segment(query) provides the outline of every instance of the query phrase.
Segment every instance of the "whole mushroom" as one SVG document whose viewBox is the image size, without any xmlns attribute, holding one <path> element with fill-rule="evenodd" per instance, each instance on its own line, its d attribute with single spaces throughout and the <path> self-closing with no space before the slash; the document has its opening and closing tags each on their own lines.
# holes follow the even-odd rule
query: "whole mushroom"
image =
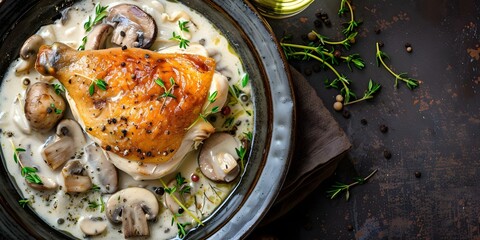
<svg viewBox="0 0 480 240">
<path fill-rule="evenodd" d="M 159 209 L 159 204 L 154 194 L 147 189 L 135 187 L 131 187 L 122 190 L 112 195 L 107 202 L 106 208 L 107 210 L 107 218 L 113 223 L 122 223 L 122 230 L 125 238 L 144 236 L 150 236 L 149 227 L 147 221 L 156 219 Z"/>
<path fill-rule="evenodd" d="M 54 87 L 50 84 L 41 82 L 37 82 L 27 89 L 24 110 L 26 118 L 33 129 L 40 132 L 46 132 L 52 129 L 64 115 L 65 110 L 67 106 L 63 97 L 55 92 Z"/>
<path fill-rule="evenodd" d="M 234 180 L 238 176 L 240 172 L 237 160 L 237 154 L 235 149 L 240 145 L 233 136 L 227 133 L 215 133 L 205 140 L 198 158 L 200 170 L 206 177 L 213 181 L 230 182 Z"/>
<path fill-rule="evenodd" d="M 20 50 L 20 56 L 23 61 L 18 67 L 17 65 L 16 72 L 18 73 L 26 71 L 32 68 L 34 64 L 36 59 L 37 53 L 41 45 L 45 43 L 45 40 L 39 35 L 35 34 L 28 38 L 24 43 L 21 49 Z"/>
<path fill-rule="evenodd" d="M 111 42 L 121 46 L 126 46 L 130 48 L 143 48 L 148 49 L 153 43 L 157 34 L 157 29 L 155 21 L 152 17 L 137 6 L 130 4 L 121 4 L 111 8 L 107 17 L 106 21 L 114 26 Z"/>
<path fill-rule="evenodd" d="M 42 157 L 49 167 L 53 170 L 57 169 L 59 167 L 68 160 L 74 158 L 77 151 L 83 147 L 86 143 L 86 139 L 82 130 L 78 123 L 73 120 L 69 119 L 63 119 L 57 126 L 56 135 L 55 139 L 53 143 L 47 143 L 41 152 Z"/>
</svg>

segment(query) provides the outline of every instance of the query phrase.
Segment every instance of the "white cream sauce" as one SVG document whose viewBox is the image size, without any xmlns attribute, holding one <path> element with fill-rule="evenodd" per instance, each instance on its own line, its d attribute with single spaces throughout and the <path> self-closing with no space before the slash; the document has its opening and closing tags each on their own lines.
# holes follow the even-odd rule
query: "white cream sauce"
<svg viewBox="0 0 480 240">
<path fill-rule="evenodd" d="M 46 80 L 33 69 L 26 73 L 17 74 L 14 69 L 24 61 L 17 58 L 10 66 L 2 82 L 0 97 L 0 126 L 2 133 L 0 140 L 8 171 L 16 183 L 24 199 L 30 200 L 29 204 L 39 216 L 56 229 L 67 232 L 77 238 L 86 238 L 78 223 L 82 218 L 96 217 L 107 223 L 107 230 L 94 238 L 105 239 L 114 239 L 123 238 L 120 225 L 111 224 L 99 207 L 93 209 L 88 206 L 90 202 L 101 203 L 100 198 L 106 203 L 111 195 L 93 191 L 76 194 L 68 194 L 63 191 L 63 179 L 61 173 L 61 167 L 55 171 L 51 170 L 43 160 L 40 153 L 46 141 L 54 135 L 54 131 L 46 133 L 30 132 L 23 122 L 13 120 L 23 113 L 23 103 L 27 86 L 23 84 L 23 79 L 30 79 L 30 84 Z M 157 51 L 179 44 L 170 40 L 173 32 L 180 33 L 177 20 L 189 20 L 189 33 L 182 32 L 182 36 L 190 41 L 193 47 L 196 43 L 201 43 L 205 48 L 194 47 L 185 51 L 200 49 L 198 53 L 204 51 L 217 62 L 217 70 L 228 77 L 230 86 L 236 86 L 250 97 L 251 86 L 241 87 L 241 80 L 245 73 L 241 61 L 230 46 L 228 40 L 205 18 L 182 4 L 156 0 L 126 1 L 104 0 L 100 1 L 84 1 L 71 7 L 63 24 L 59 19 L 52 25 L 43 26 L 37 33 L 45 39 L 47 44 L 62 42 L 76 49 L 81 43 L 81 39 L 87 34 L 82 26 L 89 16 L 93 17 L 95 4 L 112 6 L 123 3 L 135 4 L 153 17 L 157 23 L 158 31 L 157 39 L 151 49 Z M 198 152 L 191 152 L 186 158 L 179 170 L 192 188 L 195 197 L 185 203 L 188 209 L 200 219 L 207 217 L 227 197 L 235 183 L 229 184 L 214 183 L 203 176 L 198 168 L 197 157 Z M 253 131 L 253 117 L 245 112 L 253 113 L 251 101 L 245 102 L 229 97 L 231 113 L 227 118 L 220 113 L 208 117 L 218 132 L 236 129 L 235 136 L 239 139 L 244 138 L 244 133 Z M 26 152 L 20 154 L 20 159 L 24 166 L 37 167 L 39 175 L 55 180 L 61 186 L 55 191 L 38 191 L 29 187 L 20 173 L 20 166 L 13 161 L 14 149 L 12 143 L 17 147 L 26 148 Z M 149 223 L 150 239 L 167 239 L 177 236 L 177 225 L 171 225 L 172 213 L 165 207 L 165 197 L 156 194 L 161 208 L 157 221 Z M 128 187 L 143 187 L 151 191 L 162 186 L 159 180 L 137 181 L 119 170 L 119 190 Z M 178 220 L 183 223 L 188 222 L 195 226 L 195 221 L 184 213 Z M 200 176 L 199 182 L 194 182 L 189 178 L 193 174 Z M 174 179 L 173 175 L 162 178 L 167 184 Z M 69 111 L 65 118 L 74 118 Z M 77 157 L 84 157 L 81 151 Z M 22 100 L 16 102 L 17 97 Z"/>
</svg>

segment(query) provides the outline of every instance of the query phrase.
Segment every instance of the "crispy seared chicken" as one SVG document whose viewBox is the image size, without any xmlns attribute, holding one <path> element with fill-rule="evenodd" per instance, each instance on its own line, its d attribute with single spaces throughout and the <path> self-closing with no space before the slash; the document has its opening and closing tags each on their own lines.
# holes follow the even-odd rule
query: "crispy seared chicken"
<svg viewBox="0 0 480 240">
<path fill-rule="evenodd" d="M 208 103 L 208 97 L 214 90 L 219 94 L 214 104 L 221 107 L 225 101 L 228 84 L 225 78 L 215 72 L 215 61 L 211 58 L 199 55 L 172 53 L 164 54 L 136 48 L 129 49 L 113 48 L 102 50 L 76 51 L 61 43 L 56 43 L 50 46 L 41 46 L 35 66 L 39 73 L 57 78 L 65 87 L 68 100 L 74 116 L 84 129 L 105 151 L 110 160 L 118 167 L 138 179 L 153 179 L 171 172 L 195 143 L 209 136 L 215 130 L 207 121 L 196 121 L 202 113 L 214 106 Z"/>
</svg>

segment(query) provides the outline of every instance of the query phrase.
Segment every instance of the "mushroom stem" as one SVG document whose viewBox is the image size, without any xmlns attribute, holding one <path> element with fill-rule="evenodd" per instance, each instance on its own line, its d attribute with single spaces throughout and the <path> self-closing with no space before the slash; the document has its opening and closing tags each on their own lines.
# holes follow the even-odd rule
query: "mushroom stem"
<svg viewBox="0 0 480 240">
<path fill-rule="evenodd" d="M 122 212 L 122 229 L 125 238 L 135 237 L 140 236 L 149 236 L 149 230 L 148 223 L 142 208 L 139 204 L 135 204 L 130 208 L 124 208 Z"/>
</svg>

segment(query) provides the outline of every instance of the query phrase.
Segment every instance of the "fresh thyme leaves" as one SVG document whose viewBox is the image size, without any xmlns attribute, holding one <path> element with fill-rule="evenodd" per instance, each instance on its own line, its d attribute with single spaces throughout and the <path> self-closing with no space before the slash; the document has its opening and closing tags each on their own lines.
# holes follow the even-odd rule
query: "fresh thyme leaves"
<svg viewBox="0 0 480 240">
<path fill-rule="evenodd" d="M 101 190 L 99 186 L 94 184 L 93 183 L 91 190 L 92 191 L 100 191 Z"/>
<path fill-rule="evenodd" d="M 168 187 L 162 179 L 160 179 L 160 181 L 162 184 L 165 190 L 180 207 L 183 208 L 186 213 L 200 225 L 203 225 L 203 222 L 196 216 L 187 208 L 185 206 L 174 194 L 176 190 L 171 189 L 173 188 L 168 188 Z"/>
<path fill-rule="evenodd" d="M 30 203 L 30 200 L 28 199 L 21 199 L 18 201 L 21 207 L 24 208 L 26 208 L 24 207 Z"/>
<path fill-rule="evenodd" d="M 190 22 L 188 21 L 178 21 L 178 25 L 180 30 L 184 32 L 189 32 L 189 27 L 186 25 Z"/>
<path fill-rule="evenodd" d="M 42 181 L 38 175 L 36 174 L 37 170 L 36 168 L 30 167 L 22 167 L 21 172 L 22 177 L 24 177 L 28 182 L 36 184 L 42 184 Z"/>
<path fill-rule="evenodd" d="M 65 89 L 63 85 L 61 84 L 55 83 L 54 85 L 53 83 L 54 90 L 57 95 L 60 95 L 65 92 Z"/>
<path fill-rule="evenodd" d="M 341 106 L 334 108 L 338 111 L 342 109 L 344 105 L 356 103 L 373 98 L 375 93 L 380 92 L 381 85 L 370 80 L 369 87 L 365 92 L 363 97 L 358 99 L 356 95 L 351 88 L 352 82 L 348 77 L 338 71 L 336 67 L 341 62 L 345 63 L 351 72 L 355 68 L 361 70 L 365 67 L 365 63 L 359 54 L 342 55 L 340 50 L 335 50 L 336 46 L 341 45 L 348 51 L 354 42 L 358 34 L 356 28 L 361 24 L 355 20 L 353 8 L 349 0 L 341 0 L 338 13 L 340 16 L 347 12 L 350 12 L 350 20 L 346 24 L 342 32 L 345 34 L 345 39 L 338 41 L 331 41 L 326 37 L 314 31 L 309 32 L 309 39 L 313 41 L 306 45 L 304 45 L 282 42 L 288 38 L 282 38 L 281 46 L 288 60 L 297 60 L 306 61 L 312 59 L 320 62 L 323 66 L 328 68 L 335 74 L 336 78 L 324 80 L 326 88 L 334 88 L 339 90 L 343 98 L 340 102 L 334 103 Z"/>
<path fill-rule="evenodd" d="M 380 50 L 379 44 L 377 41 L 376 46 L 376 58 L 377 66 L 383 65 L 384 68 L 391 74 L 395 77 L 395 80 L 394 87 L 398 87 L 398 80 L 405 82 L 408 88 L 412 90 L 419 86 L 418 80 L 411 78 L 407 76 L 407 73 L 403 73 L 397 74 L 389 67 L 387 65 L 384 60 L 385 58 L 389 58 L 387 54 L 384 52 Z"/>
<path fill-rule="evenodd" d="M 100 212 L 104 212 L 105 210 L 105 204 L 102 197 L 100 195 L 99 199 L 99 203 L 95 201 L 89 201 L 88 204 L 88 208 L 94 209 L 98 209 L 96 208 L 100 207 Z"/>
<path fill-rule="evenodd" d="M 371 80 L 370 79 L 368 86 L 368 88 L 365 92 L 363 97 L 350 102 L 344 104 L 344 105 L 348 105 L 362 101 L 370 99 L 372 99 L 374 94 L 378 92 L 381 88 L 381 85 Z"/>
<path fill-rule="evenodd" d="M 107 10 L 108 6 L 102 6 L 98 3 L 95 8 L 95 14 L 93 19 L 93 21 L 91 16 L 89 16 L 87 21 L 84 24 L 84 28 L 87 33 L 91 31 L 93 27 L 94 26 L 99 23 L 105 18 L 106 18 L 108 14 Z M 87 36 L 82 37 L 82 41 L 81 45 L 78 48 L 79 51 L 85 50 L 85 45 L 87 42 Z"/>
<path fill-rule="evenodd" d="M 177 222 L 177 225 L 176 223 L 178 230 L 178 237 L 181 238 L 185 237 L 186 234 L 185 227 L 192 224 L 188 223 L 181 223 Z"/>
<path fill-rule="evenodd" d="M 95 91 L 95 86 L 104 91 L 107 89 L 107 83 L 102 79 L 96 79 L 92 81 L 89 87 L 89 95 L 92 97 Z"/>
<path fill-rule="evenodd" d="M 80 51 L 81 51 L 85 50 L 85 46 L 87 42 L 88 38 L 87 40 L 87 36 L 85 36 L 82 38 L 82 42 L 81 45 L 76 49 Z"/>
<path fill-rule="evenodd" d="M 174 40 L 179 42 L 179 48 L 181 48 L 186 49 L 189 45 L 190 41 L 182 37 L 180 36 L 182 35 L 177 35 L 174 31 L 173 34 L 172 38 L 170 38 L 170 40 Z"/>
<path fill-rule="evenodd" d="M 327 191 L 327 196 L 331 199 L 335 198 L 335 197 L 339 196 L 340 193 L 344 191 L 346 192 L 345 196 L 347 201 L 349 200 L 350 192 L 349 194 L 349 189 L 354 186 L 357 185 L 361 185 L 363 184 L 376 173 L 378 169 L 376 169 L 366 177 L 365 178 L 361 178 L 361 177 L 356 178 L 356 181 L 350 184 L 346 184 L 341 182 L 337 182 L 331 186 L 331 189 Z"/>
<path fill-rule="evenodd" d="M 245 132 L 243 133 L 248 141 L 251 142 L 253 138 L 253 133 L 251 132 Z"/>
<path fill-rule="evenodd" d="M 77 76 L 79 76 L 87 79 L 91 81 L 88 90 L 90 96 L 93 96 L 95 92 L 95 87 L 96 87 L 106 92 L 108 84 L 102 79 L 95 79 L 82 74 L 76 73 L 74 74 Z"/>
<path fill-rule="evenodd" d="M 220 110 L 218 106 L 213 107 L 211 110 L 208 110 L 211 104 L 215 102 L 217 98 L 218 94 L 218 91 L 215 91 L 209 95 L 208 98 L 208 102 L 205 108 L 204 109 L 195 120 L 186 130 L 190 130 L 199 120 L 199 119 L 203 119 L 204 121 L 208 121 L 207 118 L 210 114 L 214 114 L 219 112 Z"/>
<path fill-rule="evenodd" d="M 345 28 L 341 31 L 347 36 L 348 36 L 352 33 L 356 31 L 354 30 L 362 23 L 360 22 L 355 21 L 354 12 L 352 7 L 349 1 L 347 0 L 342 0 L 341 3 L 339 13 L 339 15 L 344 15 L 342 14 L 349 10 L 350 14 L 350 21 L 344 24 Z M 348 7 L 346 8 L 345 9 L 345 4 Z"/>
<path fill-rule="evenodd" d="M 163 98 L 163 101 L 161 109 L 163 109 L 165 106 L 167 98 L 168 97 L 175 99 L 177 98 L 175 97 L 177 96 L 173 95 L 173 90 L 176 85 L 176 83 L 173 78 L 172 76 L 169 80 L 170 84 L 170 87 L 167 89 L 165 85 L 165 83 L 161 78 L 157 78 L 155 81 L 155 83 L 161 87 L 164 91 L 164 93 L 159 96 L 158 99 Z"/>
<path fill-rule="evenodd" d="M 246 149 L 242 146 L 239 147 L 241 148 L 235 148 L 237 154 L 240 160 L 241 172 L 245 171 L 244 170 L 245 164 L 244 165 L 244 160 L 246 153 Z"/>
<path fill-rule="evenodd" d="M 53 103 L 51 103 L 50 106 L 51 110 L 52 108 L 53 110 L 56 114 L 62 114 L 63 110 L 61 109 L 56 108 L 55 104 Z"/>
<path fill-rule="evenodd" d="M 108 8 L 108 4 L 107 6 L 102 6 L 99 4 L 97 4 L 95 8 L 95 15 L 93 19 L 93 22 L 91 16 L 89 16 L 88 21 L 84 23 L 84 28 L 86 32 L 88 32 L 92 30 L 92 27 L 100 22 L 106 17 L 107 17 L 108 13 L 106 10 Z"/>
<path fill-rule="evenodd" d="M 41 179 L 37 174 L 38 170 L 37 169 L 32 167 L 24 166 L 19 157 L 19 153 L 27 151 L 24 149 L 15 147 L 14 143 L 10 139 L 12 147 L 14 151 L 13 156 L 13 158 L 16 164 L 18 164 L 21 168 L 21 176 L 25 178 L 26 181 L 30 183 L 42 185 L 43 183 Z"/>
<path fill-rule="evenodd" d="M 241 84 L 243 88 L 247 86 L 249 81 L 249 77 L 248 73 L 245 73 L 242 78 L 241 83 Z"/>
<path fill-rule="evenodd" d="M 179 191 L 179 193 L 183 194 L 190 193 L 191 188 L 187 183 L 185 180 L 187 180 L 181 175 L 180 171 L 179 174 L 178 172 L 175 178 L 176 180 L 176 187 L 178 187 Z"/>
</svg>

